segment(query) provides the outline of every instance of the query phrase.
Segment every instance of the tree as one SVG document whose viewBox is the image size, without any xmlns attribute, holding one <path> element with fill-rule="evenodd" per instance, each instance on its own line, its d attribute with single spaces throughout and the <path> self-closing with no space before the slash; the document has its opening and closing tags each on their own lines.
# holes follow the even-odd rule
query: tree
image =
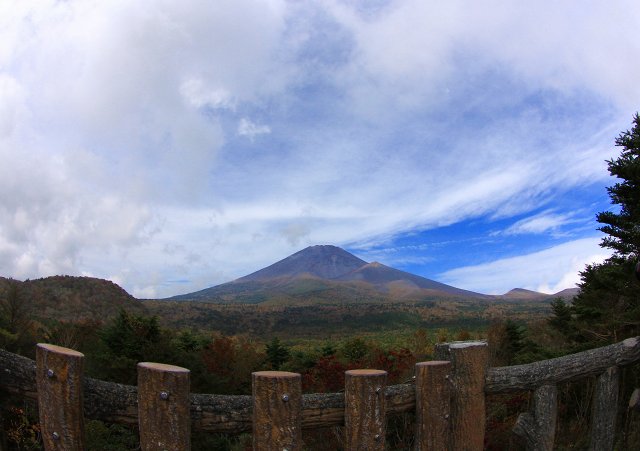
<svg viewBox="0 0 640 451">
<path fill-rule="evenodd" d="M 279 370 L 282 364 L 287 361 L 290 355 L 289 349 L 282 345 L 278 337 L 274 337 L 270 343 L 266 345 L 266 352 L 267 360 L 271 366 L 275 370 Z"/>
<path fill-rule="evenodd" d="M 615 213 L 610 211 L 602 212 L 597 215 L 597 221 L 604 225 L 598 229 L 610 236 L 603 238 L 601 246 L 614 250 L 614 256 L 621 259 L 637 259 L 640 253 L 640 116 L 637 112 L 633 120 L 634 125 L 632 129 L 621 133 L 616 139 L 615 145 L 623 148 L 620 157 L 607 161 L 610 175 L 617 177 L 619 181 L 607 189 L 612 203 L 620 206 L 620 213 Z"/>
<path fill-rule="evenodd" d="M 203 353 L 203 357 L 207 370 L 211 373 L 221 378 L 229 378 L 236 360 L 236 349 L 234 341 L 231 337 L 221 336 L 213 339 L 210 344 L 207 345 Z"/>
<path fill-rule="evenodd" d="M 101 334 L 102 339 L 112 353 L 138 361 L 143 361 L 152 358 L 150 351 L 154 350 L 161 338 L 161 332 L 157 317 L 147 317 L 140 315 L 131 314 L 122 309 L 112 323 L 105 327 Z"/>
<path fill-rule="evenodd" d="M 553 316 L 548 321 L 552 327 L 566 335 L 568 335 L 571 329 L 570 325 L 572 318 L 572 311 L 571 306 L 566 303 L 560 296 L 551 301 L 551 305 Z"/>
<path fill-rule="evenodd" d="M 32 354 L 32 348 L 34 344 L 34 323 L 32 319 L 29 299 L 23 289 L 21 282 L 12 279 L 8 279 L 8 284 L 4 293 L 0 292 L 0 347 L 4 348 L 10 351 L 28 355 Z"/>
<path fill-rule="evenodd" d="M 0 302 L 0 311 L 6 323 L 6 327 L 8 331 L 15 334 L 25 330 L 31 325 L 31 315 L 19 281 L 10 279 L 8 288 L 5 295 Z"/>
<path fill-rule="evenodd" d="M 117 316 L 99 332 L 100 344 L 96 350 L 95 356 L 100 378 L 123 383 L 135 384 L 137 377 L 136 364 L 142 361 L 150 361 L 170 363 L 170 342 L 160 328 L 157 317 L 148 317 L 129 313 L 122 309 Z"/>
<path fill-rule="evenodd" d="M 579 334 L 579 340 L 586 342 L 611 342 L 640 333 L 640 285 L 634 276 L 640 252 L 640 116 L 637 112 L 633 119 L 633 129 L 622 132 L 615 140 L 615 145 L 623 148 L 620 157 L 607 161 L 610 174 L 618 179 L 616 183 L 607 189 L 612 204 L 619 206 L 619 212 L 607 211 L 599 213 L 596 218 L 602 226 L 598 228 L 607 235 L 601 242 L 601 246 L 613 250 L 613 255 L 601 264 L 588 265 L 581 273 L 580 293 L 574 298 L 572 307 L 575 314 L 575 324 Z"/>
<path fill-rule="evenodd" d="M 365 359 L 369 355 L 370 351 L 370 347 L 365 340 L 359 337 L 354 337 L 344 342 L 341 348 L 341 353 L 344 358 L 350 363 L 358 363 Z"/>
</svg>

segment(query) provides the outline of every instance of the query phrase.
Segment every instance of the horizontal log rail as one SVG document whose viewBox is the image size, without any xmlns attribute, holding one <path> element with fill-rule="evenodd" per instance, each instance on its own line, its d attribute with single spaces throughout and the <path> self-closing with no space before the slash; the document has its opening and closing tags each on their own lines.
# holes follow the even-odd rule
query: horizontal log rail
<svg viewBox="0 0 640 451">
<path fill-rule="evenodd" d="M 543 386 L 567 382 L 604 373 L 610 367 L 617 366 L 621 367 L 640 362 L 640 337 L 634 337 L 615 344 L 553 359 L 517 366 L 489 368 L 486 373 L 484 391 L 486 395 L 510 392 L 534 390 Z M 196 431 L 236 434 L 252 430 L 252 397 L 247 395 L 190 394 L 191 430 Z M 137 387 L 98 380 L 85 377 L 83 390 L 84 398 L 84 414 L 86 418 L 122 424 L 138 425 Z M 345 424 L 345 393 L 330 393 L 326 394 L 302 394 L 302 429 L 311 429 L 323 427 L 340 426 Z M 0 349 L 0 390 L 37 401 L 35 369 L 37 364 L 32 360 Z M 386 416 L 414 411 L 416 407 L 415 385 L 410 383 L 385 387 Z"/>
<path fill-rule="evenodd" d="M 521 365 L 491 368 L 488 373 L 485 388 L 486 394 L 533 390 L 545 385 L 552 385 L 591 376 L 595 376 L 604 372 L 610 367 L 617 366 L 621 367 L 640 362 L 640 337 L 633 337 L 618 343 L 552 359 Z"/>
</svg>

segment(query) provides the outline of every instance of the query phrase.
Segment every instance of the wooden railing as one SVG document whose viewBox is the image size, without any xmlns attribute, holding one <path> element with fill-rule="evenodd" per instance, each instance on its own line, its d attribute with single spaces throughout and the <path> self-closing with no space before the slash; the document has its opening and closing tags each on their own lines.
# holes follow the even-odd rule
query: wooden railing
<svg viewBox="0 0 640 451">
<path fill-rule="evenodd" d="M 412 411 L 416 414 L 415 446 L 417 450 L 479 450 L 483 448 L 485 428 L 485 395 L 518 391 L 534 391 L 532 410 L 519 416 L 513 431 L 522 437 L 528 449 L 551 450 L 554 442 L 557 404 L 557 384 L 597 375 L 594 404 L 596 409 L 592 419 L 591 450 L 613 450 L 618 392 L 619 367 L 640 362 L 640 336 L 612 345 L 554 359 L 516 366 L 489 368 L 486 342 L 460 342 L 437 345 L 436 361 L 417 363 L 414 383 L 386 386 L 386 372 L 377 370 L 354 370 L 346 372 L 345 393 L 301 394 L 301 376 L 296 373 L 265 371 L 253 373 L 253 392 L 251 396 L 229 396 L 189 393 L 189 369 L 149 362 L 138 364 L 138 386 L 128 386 L 83 377 L 83 355 L 77 351 L 48 344 L 37 344 L 36 362 L 0 349 L 0 390 L 38 401 L 43 442 L 46 450 L 84 450 L 84 418 L 138 426 L 142 450 L 189 450 L 191 431 L 230 433 L 252 432 L 254 450 L 301 450 L 304 430 L 333 426 L 344 426 L 344 443 L 347 450 L 384 450 L 386 416 Z"/>
</svg>

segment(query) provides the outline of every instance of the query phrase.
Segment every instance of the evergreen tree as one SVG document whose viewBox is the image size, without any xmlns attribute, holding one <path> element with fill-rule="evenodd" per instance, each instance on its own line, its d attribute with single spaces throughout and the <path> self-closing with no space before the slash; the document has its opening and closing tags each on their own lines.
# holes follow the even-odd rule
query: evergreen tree
<svg viewBox="0 0 640 451">
<path fill-rule="evenodd" d="M 619 180 L 607 189 L 612 203 L 619 206 L 619 212 L 610 211 L 602 212 L 597 215 L 597 220 L 602 226 L 598 229 L 608 235 L 601 241 L 601 246 L 613 250 L 613 255 L 601 264 L 587 266 L 581 274 L 580 293 L 573 299 L 573 309 L 576 315 L 574 324 L 580 333 L 579 340 L 587 342 L 613 342 L 640 333 L 640 285 L 634 276 L 638 259 L 640 255 L 640 114 L 634 116 L 632 129 L 621 133 L 615 141 L 616 146 L 622 147 L 622 152 L 618 158 L 607 161 L 610 174 Z"/>
<path fill-rule="evenodd" d="M 561 297 L 557 297 L 551 302 L 551 306 L 553 315 L 549 320 L 550 325 L 561 332 L 566 334 L 569 330 L 572 317 L 572 309 Z"/>
<path fill-rule="evenodd" d="M 288 348 L 283 345 L 277 337 L 274 337 L 270 343 L 266 345 L 266 352 L 267 362 L 269 362 L 271 366 L 274 370 L 279 370 L 282 364 L 288 360 L 290 356 L 290 352 Z"/>
<path fill-rule="evenodd" d="M 604 238 L 601 245 L 614 250 L 614 256 L 623 259 L 637 259 L 640 252 L 640 115 L 636 114 L 633 121 L 634 127 L 630 130 L 621 133 L 615 141 L 616 145 L 623 148 L 621 155 L 617 158 L 608 161 L 608 168 L 611 175 L 617 177 L 619 181 L 607 189 L 612 203 L 620 206 L 620 212 L 616 213 L 609 211 L 597 214 L 597 221 L 604 225 L 598 229 L 610 236 Z"/>
<path fill-rule="evenodd" d="M 96 368 L 90 368 L 99 374 L 99 378 L 122 383 L 135 384 L 137 379 L 136 366 L 138 362 L 147 361 L 171 363 L 169 356 L 170 344 L 167 336 L 161 332 L 157 317 L 148 317 L 129 313 L 122 309 L 117 316 L 99 332 L 100 342 L 95 352 L 95 362 Z"/>
</svg>

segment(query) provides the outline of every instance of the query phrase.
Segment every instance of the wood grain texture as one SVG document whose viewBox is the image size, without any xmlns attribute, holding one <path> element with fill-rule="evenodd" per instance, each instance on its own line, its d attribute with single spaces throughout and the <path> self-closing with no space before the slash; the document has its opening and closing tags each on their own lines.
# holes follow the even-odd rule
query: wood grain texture
<svg viewBox="0 0 640 451">
<path fill-rule="evenodd" d="M 450 361 L 452 366 L 451 417 L 450 415 L 451 431 L 450 449 L 465 451 L 476 451 L 483 450 L 486 419 L 485 406 L 485 380 L 488 368 L 488 346 L 486 342 L 477 341 L 475 342 L 460 342 L 448 343 L 436 346 L 436 354 L 439 359 Z"/>
<path fill-rule="evenodd" d="M 253 449 L 257 451 L 281 451 L 285 449 L 289 451 L 302 450 L 301 422 L 302 416 L 302 400 L 301 375 L 296 373 L 277 371 L 252 372 L 253 414 Z"/>
<path fill-rule="evenodd" d="M 512 431 L 524 441 L 527 451 L 551 451 L 554 445 L 557 417 L 557 387 L 554 385 L 546 385 L 535 390 L 533 397 L 533 406 L 532 411 L 520 414 Z"/>
<path fill-rule="evenodd" d="M 142 362 L 137 365 L 138 373 L 138 419 L 141 449 L 145 451 L 190 450 L 190 370 L 181 367 L 150 362 Z"/>
<path fill-rule="evenodd" d="M 387 371 L 368 369 L 352 370 L 345 372 L 345 451 L 372 451 L 385 449 L 386 417 L 386 405 L 385 392 L 387 376 Z"/>
<path fill-rule="evenodd" d="M 620 374 L 618 367 L 614 366 L 609 368 L 597 378 L 594 396 L 590 443 L 590 450 L 595 451 L 599 451 L 614 450 L 616 423 L 618 412 L 619 382 Z"/>
<path fill-rule="evenodd" d="M 544 385 L 553 385 L 590 376 L 596 376 L 605 372 L 611 366 L 626 366 L 640 361 L 640 337 L 633 337 L 618 343 L 565 356 L 529 364 L 506 367 L 489 368 L 485 390 L 487 394 L 533 390 Z"/>
<path fill-rule="evenodd" d="M 444 451 L 449 449 L 450 427 L 450 404 L 451 388 L 450 384 L 451 366 L 450 361 L 431 361 L 416 364 L 416 418 L 415 451 Z"/>
<path fill-rule="evenodd" d="M 83 375 L 84 355 L 74 350 L 53 345 L 40 343 L 36 347 L 36 382 L 38 402 L 39 417 L 42 434 L 43 444 L 46 451 L 61 450 L 68 451 L 85 450 L 83 403 Z"/>
</svg>

